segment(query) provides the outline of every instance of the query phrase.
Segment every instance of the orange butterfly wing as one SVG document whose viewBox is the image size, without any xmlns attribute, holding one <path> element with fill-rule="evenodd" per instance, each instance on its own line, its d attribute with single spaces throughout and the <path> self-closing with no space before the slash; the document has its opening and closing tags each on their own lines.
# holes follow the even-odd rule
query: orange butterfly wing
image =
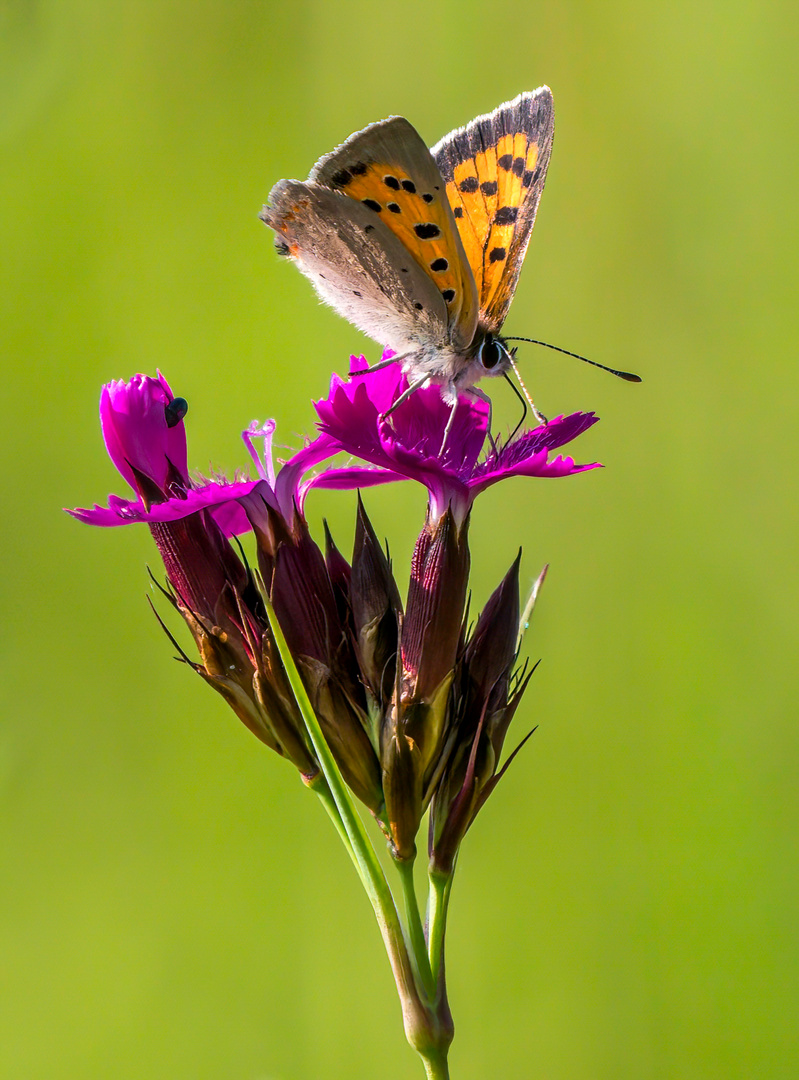
<svg viewBox="0 0 799 1080">
<path fill-rule="evenodd" d="M 430 150 L 446 183 L 446 191 L 477 288 L 481 328 L 499 334 L 512 300 L 546 177 L 553 139 L 553 103 L 550 88 L 544 87 L 524 94 L 449 134 Z"/>
<path fill-rule="evenodd" d="M 439 170 L 425 143 L 410 123 L 402 117 L 392 117 L 368 126 L 319 161 L 308 178 L 308 184 L 319 184 L 361 203 L 378 215 L 383 224 L 400 240 L 406 250 L 439 290 L 446 304 L 449 341 L 457 348 L 464 348 L 471 343 L 477 326 L 478 300 L 472 273 Z"/>
</svg>

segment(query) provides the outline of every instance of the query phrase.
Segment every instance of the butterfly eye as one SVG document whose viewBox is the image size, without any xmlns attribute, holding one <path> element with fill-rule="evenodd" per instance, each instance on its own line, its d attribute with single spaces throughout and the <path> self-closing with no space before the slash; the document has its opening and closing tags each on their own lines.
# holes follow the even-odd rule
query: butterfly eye
<svg viewBox="0 0 799 1080">
<path fill-rule="evenodd" d="M 491 335 L 487 334 L 478 351 L 478 361 L 486 371 L 490 371 L 497 367 L 506 353 L 506 351 L 501 344 L 494 339 Z"/>
<path fill-rule="evenodd" d="M 171 400 L 165 407 L 165 417 L 168 429 L 174 428 L 186 416 L 188 409 L 188 404 L 185 398 L 177 397 Z"/>
</svg>

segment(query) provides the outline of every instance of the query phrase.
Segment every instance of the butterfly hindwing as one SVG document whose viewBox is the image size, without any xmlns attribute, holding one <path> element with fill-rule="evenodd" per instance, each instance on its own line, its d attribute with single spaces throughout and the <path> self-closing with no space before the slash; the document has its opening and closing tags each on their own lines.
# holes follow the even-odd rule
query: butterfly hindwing
<svg viewBox="0 0 799 1080">
<path fill-rule="evenodd" d="M 449 343 L 461 350 L 471 344 L 477 324 L 478 304 L 474 280 L 438 167 L 424 142 L 410 123 L 402 117 L 392 117 L 368 126 L 319 161 L 309 176 L 309 184 L 322 185 L 369 210 L 399 242 L 437 289 L 446 304 Z"/>
<path fill-rule="evenodd" d="M 448 343 L 448 315 L 444 298 L 429 276 L 421 270 L 402 243 L 370 208 L 322 185 L 283 179 L 273 187 L 261 217 L 276 233 L 276 246 L 281 253 L 293 259 L 314 285 L 320 296 L 360 329 L 383 345 L 401 354 L 424 343 L 444 348 Z"/>
<path fill-rule="evenodd" d="M 445 180 L 447 193 L 477 288 L 481 326 L 494 333 L 499 332 L 509 309 L 533 226 L 549 163 L 553 134 L 553 103 L 549 87 L 524 94 L 448 135 L 430 150 Z"/>
</svg>

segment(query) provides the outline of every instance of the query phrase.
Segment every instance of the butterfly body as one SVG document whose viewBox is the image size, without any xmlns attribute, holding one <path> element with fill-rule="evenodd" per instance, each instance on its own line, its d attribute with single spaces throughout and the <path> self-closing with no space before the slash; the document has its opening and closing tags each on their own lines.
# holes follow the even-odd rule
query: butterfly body
<svg viewBox="0 0 799 1080">
<path fill-rule="evenodd" d="M 543 187 L 551 149 L 553 125 L 551 92 L 545 87 L 519 97 L 447 136 L 430 151 L 412 125 L 400 116 L 372 124 L 318 161 L 307 181 L 281 180 L 272 190 L 261 217 L 275 231 L 277 251 L 295 261 L 322 298 L 373 339 L 396 354 L 413 386 L 436 382 L 452 405 L 483 376 L 504 374 L 512 360 L 500 332 L 513 295 Z"/>
</svg>

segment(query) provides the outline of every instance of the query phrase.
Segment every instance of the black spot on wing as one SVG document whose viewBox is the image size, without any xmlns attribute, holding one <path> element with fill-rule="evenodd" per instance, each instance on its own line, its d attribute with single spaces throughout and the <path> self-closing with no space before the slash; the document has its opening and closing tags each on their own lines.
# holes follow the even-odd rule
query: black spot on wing
<svg viewBox="0 0 799 1080">
<path fill-rule="evenodd" d="M 360 162 L 350 166 L 349 169 L 353 176 L 361 176 L 365 174 L 367 170 L 368 166 L 364 162 Z"/>
<path fill-rule="evenodd" d="M 489 253 L 489 262 L 492 263 L 505 259 L 506 255 L 506 248 L 497 246 L 491 249 Z"/>
<path fill-rule="evenodd" d="M 463 129 L 454 132 L 445 138 L 437 149 L 435 157 L 445 181 L 452 181 L 457 167 L 492 148 L 496 148 L 503 137 L 527 134 L 545 132 L 551 119 L 551 97 L 547 94 L 521 95 L 521 100 L 506 103 L 487 116 L 474 120 Z M 514 169 L 514 154 L 502 154 L 497 162 L 499 168 L 506 171 Z"/>
<path fill-rule="evenodd" d="M 370 198 L 365 199 L 361 200 L 364 205 L 375 212 L 380 213 L 382 210 L 380 203 L 375 200 Z"/>
<path fill-rule="evenodd" d="M 419 223 L 414 226 L 414 231 L 420 239 L 436 239 L 440 234 L 440 228 L 434 223 Z"/>
<path fill-rule="evenodd" d="M 453 216 L 457 219 L 463 218 L 463 208 L 459 206 L 453 208 Z"/>
<path fill-rule="evenodd" d="M 342 168 L 336 172 L 331 177 L 331 184 L 336 187 L 345 187 L 352 181 L 353 177 L 352 171 L 346 168 Z"/>
<path fill-rule="evenodd" d="M 428 204 L 432 202 L 434 198 L 433 194 L 427 193 L 422 194 L 422 199 Z"/>
<path fill-rule="evenodd" d="M 518 157 L 513 160 L 512 171 L 517 177 L 522 177 L 525 171 L 525 159 L 522 157 Z"/>
<path fill-rule="evenodd" d="M 498 189 L 498 185 L 497 181 L 485 181 L 480 184 L 480 189 L 483 194 L 487 196 L 493 196 L 497 194 Z"/>
<path fill-rule="evenodd" d="M 385 175 L 383 179 L 384 184 L 391 189 L 396 191 L 400 189 L 400 183 L 398 179 L 392 175 Z"/>
<path fill-rule="evenodd" d="M 387 209 L 391 212 L 395 214 L 401 213 L 401 208 L 397 203 L 393 202 L 389 202 L 387 205 Z"/>
<path fill-rule="evenodd" d="M 466 193 L 473 193 L 477 191 L 479 184 L 477 177 L 466 177 L 459 185 L 459 191 Z"/>
<path fill-rule="evenodd" d="M 435 272 L 445 272 L 448 268 L 449 264 L 446 258 L 440 257 L 431 262 L 430 269 Z"/>
<path fill-rule="evenodd" d="M 416 187 L 413 181 L 407 179 L 403 179 L 401 183 L 403 190 L 411 194 L 416 194 Z"/>
<path fill-rule="evenodd" d="M 448 304 L 453 301 L 455 297 L 455 289 L 449 288 L 442 291 L 442 296 Z"/>
<path fill-rule="evenodd" d="M 414 302 L 414 308 L 419 311 L 423 311 L 423 305 L 419 302 Z"/>
<path fill-rule="evenodd" d="M 494 218 L 494 224 L 499 225 L 507 225 L 512 224 L 516 221 L 518 214 L 518 207 L 505 206 L 499 209 Z"/>
</svg>

